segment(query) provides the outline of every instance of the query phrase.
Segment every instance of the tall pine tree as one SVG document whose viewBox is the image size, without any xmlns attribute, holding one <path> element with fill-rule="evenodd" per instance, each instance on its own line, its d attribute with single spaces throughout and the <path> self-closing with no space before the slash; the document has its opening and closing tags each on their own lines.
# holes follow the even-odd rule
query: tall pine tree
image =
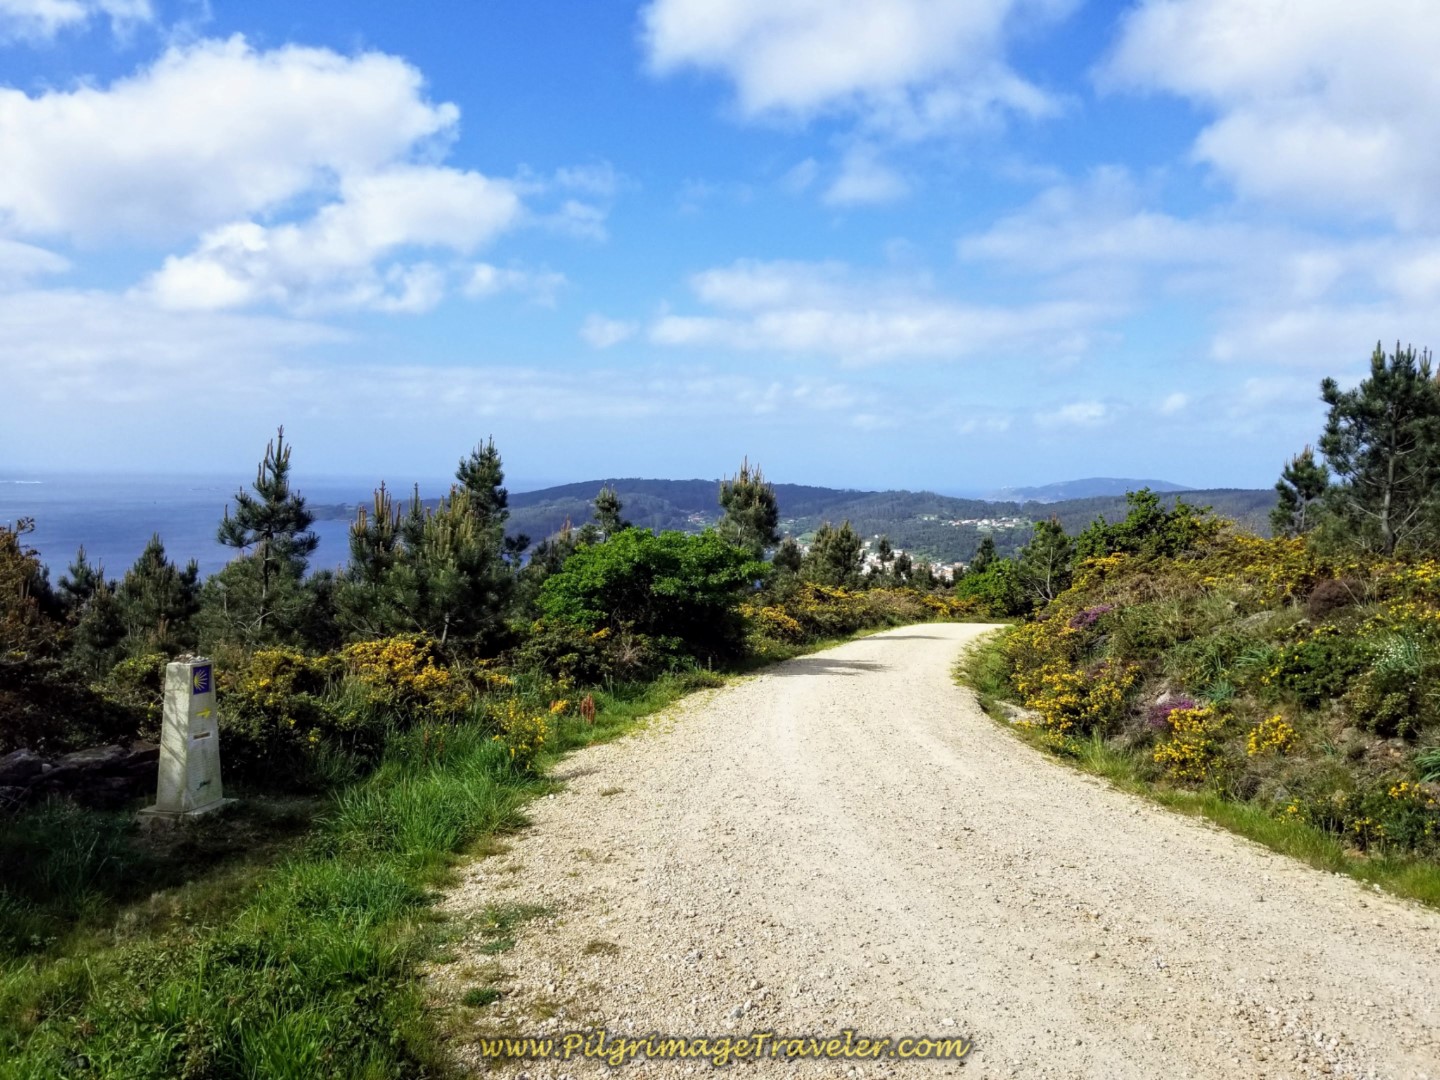
<svg viewBox="0 0 1440 1080">
<path fill-rule="evenodd" d="M 1329 486 L 1329 475 L 1324 465 L 1316 461 L 1312 447 L 1308 446 L 1286 464 L 1276 484 L 1277 504 L 1269 516 L 1273 530 L 1277 536 L 1303 536 L 1315 527 L 1324 496 Z"/>
<path fill-rule="evenodd" d="M 168 558 L 159 535 L 155 533 L 132 567 L 119 582 L 115 594 L 120 622 L 124 629 L 124 651 L 132 656 L 156 652 L 172 655 L 193 648 L 196 640 L 193 622 L 199 606 L 198 564 L 192 559 L 182 571 Z"/>
<path fill-rule="evenodd" d="M 1342 392 L 1333 377 L 1322 381 L 1321 398 L 1330 409 L 1319 445 L 1335 478 L 1327 503 L 1349 541 L 1388 554 L 1404 548 L 1421 548 L 1435 542 L 1440 521 L 1440 395 L 1429 354 L 1398 346 L 1388 357 L 1379 343 L 1371 357 L 1371 374 L 1352 390 Z"/>
<path fill-rule="evenodd" d="M 336 602 L 345 631 L 352 637 L 376 637 L 418 632 L 474 652 L 490 652 L 502 645 L 505 619 L 515 592 L 519 549 L 529 542 L 504 536 L 508 500 L 500 455 L 492 439 L 461 459 L 451 491 L 432 508 L 425 506 L 416 487 L 407 512 L 399 513 L 383 486 L 376 494 L 373 513 L 361 507 L 351 531 L 351 566 L 336 589 Z"/>
<path fill-rule="evenodd" d="M 767 549 L 774 547 L 781 541 L 777 530 L 779 518 L 778 505 L 773 485 L 765 481 L 760 466 L 751 468 L 746 457 L 736 476 L 721 482 L 719 500 L 723 512 L 716 529 L 723 538 L 747 551 L 753 558 L 760 559 Z"/>
<path fill-rule="evenodd" d="M 847 519 L 838 529 L 827 522 L 822 524 L 816 532 L 809 550 L 805 554 L 801 572 L 805 579 L 819 584 L 835 586 L 853 586 L 859 583 L 863 556 L 863 543 Z"/>
<path fill-rule="evenodd" d="M 601 488 L 594 501 L 594 512 L 595 522 L 604 540 L 630 527 L 630 523 L 622 517 L 623 506 L 617 491 L 607 484 Z"/>
<path fill-rule="evenodd" d="M 1068 587 L 1071 581 L 1071 570 L 1074 554 L 1074 543 L 1054 516 L 1048 520 L 1037 522 L 1030 542 L 1021 550 L 1018 561 L 1019 576 L 1023 588 L 1040 606 L 1048 603 Z"/>
<path fill-rule="evenodd" d="M 217 534 L 220 543 L 237 551 L 237 557 L 206 582 L 203 598 L 203 636 L 208 647 L 228 643 L 252 646 L 296 639 L 308 599 L 302 584 L 309 560 L 320 540 L 310 529 L 314 519 L 303 496 L 290 488 L 291 448 L 285 444 L 283 426 L 268 444 L 251 491 L 237 490 L 233 517 L 228 504 Z"/>
<path fill-rule="evenodd" d="M 125 628 L 114 584 L 106 580 L 103 565 L 90 563 L 82 544 L 67 572 L 59 581 L 57 591 L 71 628 L 68 663 L 91 679 L 100 678 L 109 671 L 120 658 Z"/>
</svg>

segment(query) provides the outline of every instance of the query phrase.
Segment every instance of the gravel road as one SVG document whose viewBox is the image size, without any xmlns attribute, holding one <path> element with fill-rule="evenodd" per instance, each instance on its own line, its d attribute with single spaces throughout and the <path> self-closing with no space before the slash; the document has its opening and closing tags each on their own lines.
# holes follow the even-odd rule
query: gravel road
<svg viewBox="0 0 1440 1080">
<path fill-rule="evenodd" d="M 729 1067 L 749 1076 L 1224 1078 L 1353 1077 L 1440 1078 L 1440 914 L 1290 861 L 1205 824 L 1168 813 L 1047 759 L 998 727 L 950 677 L 952 662 L 984 626 L 937 624 L 897 629 L 794 661 L 687 701 L 637 734 L 574 755 L 559 767 L 566 789 L 541 800 L 507 852 L 472 863 L 445 905 L 462 916 L 488 905 L 542 904 L 551 912 L 520 927 L 515 948 L 491 959 L 472 939 L 458 961 L 437 968 L 433 989 L 443 1001 L 492 971 L 504 997 L 478 1010 L 456 1006 L 459 1055 L 477 1071 L 533 1078 L 594 1076 L 611 1070 L 594 1060 L 488 1063 L 467 1038 L 500 1030 L 538 1036 L 598 1026 L 615 1035 L 832 1035 L 968 1037 L 974 1046 L 966 1061 L 746 1061 Z M 662 1077 L 712 1074 L 709 1062 L 634 1060 L 621 1074 Z"/>
</svg>

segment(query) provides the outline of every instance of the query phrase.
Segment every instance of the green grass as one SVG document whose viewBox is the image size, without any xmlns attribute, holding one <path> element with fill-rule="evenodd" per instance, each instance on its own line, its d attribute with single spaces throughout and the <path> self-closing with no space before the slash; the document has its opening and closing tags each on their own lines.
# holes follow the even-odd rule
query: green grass
<svg viewBox="0 0 1440 1080">
<path fill-rule="evenodd" d="M 532 774 L 516 770 L 505 747 L 477 725 L 448 729 L 443 758 L 418 733 L 393 736 L 377 770 L 318 805 L 245 800 L 233 810 L 154 834 L 140 834 L 129 814 L 97 814 L 53 805 L 11 819 L 0 843 L 4 885 L 0 912 L 0 1078 L 307 1078 L 429 1077 L 446 1074 L 435 1024 L 416 984 L 419 965 L 464 928 L 439 918 L 432 903 L 461 857 L 496 848 L 496 838 L 520 824 L 523 803 L 554 785 L 542 777 L 545 766 L 565 751 L 617 735 L 715 676 L 699 672 L 598 693 L 594 725 L 569 716 L 555 727 L 549 753 Z M 518 925 L 545 912 L 530 907 L 495 907 L 479 913 L 477 925 L 485 952 L 500 953 L 512 946 Z M 494 988 L 478 988 L 464 999 L 472 1007 L 495 1000 Z"/>
<path fill-rule="evenodd" d="M 1337 836 L 1307 823 L 1278 818 L 1258 804 L 1226 798 L 1216 791 L 1182 789 L 1148 777 L 1136 755 L 1111 746 L 1098 736 L 1069 742 L 1063 755 L 1041 742 L 1036 731 L 1010 723 L 998 708 L 998 703 L 1014 697 L 1003 652 L 1003 634 L 988 634 L 972 645 L 956 666 L 956 679 L 975 691 L 983 709 L 1007 730 L 1043 752 L 1089 774 L 1102 777 L 1121 790 L 1150 800 L 1175 812 L 1202 818 L 1255 842 L 1321 870 L 1343 874 L 1428 906 L 1440 907 L 1440 866 L 1426 858 L 1364 855 L 1349 850 Z"/>
</svg>

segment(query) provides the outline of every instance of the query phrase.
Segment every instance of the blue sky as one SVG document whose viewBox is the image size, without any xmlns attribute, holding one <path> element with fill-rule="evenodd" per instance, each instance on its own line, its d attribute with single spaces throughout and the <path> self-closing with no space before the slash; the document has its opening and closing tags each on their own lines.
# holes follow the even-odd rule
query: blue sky
<svg viewBox="0 0 1440 1080">
<path fill-rule="evenodd" d="M 1356 380 L 1377 340 L 1436 343 L 1440 293 L 1439 7 L 1426 0 L 752 0 L 519 0 L 442 4 L 0 0 L 0 471 L 100 469 L 248 473 L 277 423 L 286 425 L 299 474 L 360 475 L 397 482 L 443 476 L 473 443 L 493 433 L 517 487 L 607 475 L 716 476 L 748 455 L 779 481 L 975 491 L 1087 475 L 1153 476 L 1201 486 L 1264 486 L 1321 425 L 1320 377 Z"/>
</svg>

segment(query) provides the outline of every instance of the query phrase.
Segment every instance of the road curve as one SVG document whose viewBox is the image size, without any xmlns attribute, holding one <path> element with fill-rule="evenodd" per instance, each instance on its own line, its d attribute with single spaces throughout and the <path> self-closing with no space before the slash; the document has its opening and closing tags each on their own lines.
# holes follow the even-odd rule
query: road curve
<svg viewBox="0 0 1440 1080">
<path fill-rule="evenodd" d="M 445 906 L 462 915 L 492 904 L 544 904 L 552 913 L 522 928 L 515 948 L 491 960 L 475 938 L 433 976 L 437 1003 L 490 974 L 505 996 L 483 1009 L 456 1008 L 456 1054 L 477 1072 L 533 1078 L 614 1074 L 595 1060 L 494 1062 L 480 1059 L 473 1036 L 505 1031 L 538 1036 L 597 1026 L 619 1036 L 776 1034 L 969 1037 L 974 1045 L 967 1061 L 836 1060 L 787 1062 L 768 1057 L 731 1066 L 746 1076 L 1237 1078 L 1321 1076 L 1440 1079 L 1440 914 L 1303 866 L 1205 824 L 1171 814 L 1050 761 L 998 727 L 950 677 L 952 662 L 982 626 L 935 624 L 898 629 L 806 657 L 689 700 L 638 734 L 573 755 L 558 770 L 566 789 L 540 801 L 508 852 L 469 865 Z M 636 1060 L 622 1074 L 664 1077 L 713 1073 L 707 1062 Z"/>
</svg>

